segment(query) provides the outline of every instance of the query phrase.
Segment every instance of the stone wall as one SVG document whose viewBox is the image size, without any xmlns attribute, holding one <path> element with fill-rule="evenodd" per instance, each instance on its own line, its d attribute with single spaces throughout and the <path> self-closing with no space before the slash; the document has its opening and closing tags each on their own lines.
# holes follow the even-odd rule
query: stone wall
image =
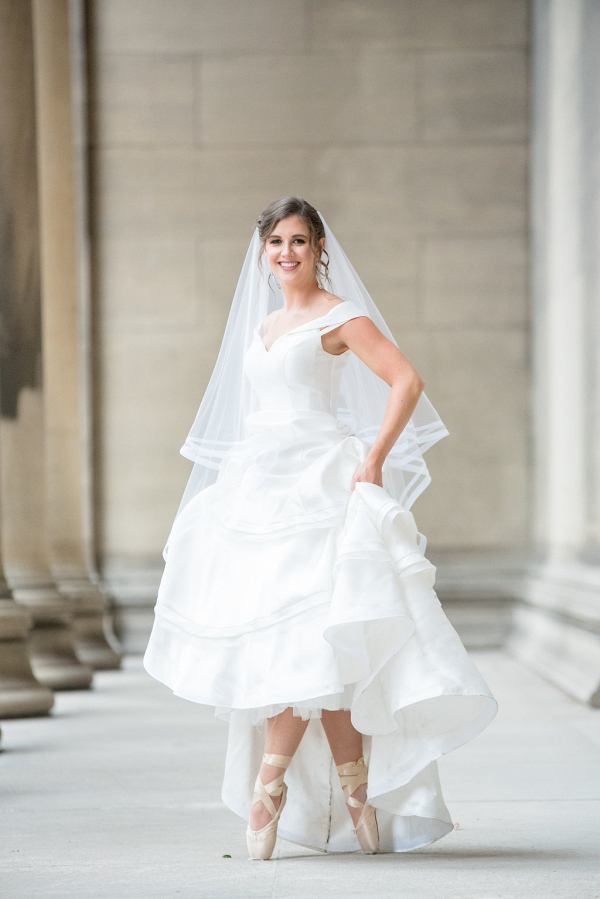
<svg viewBox="0 0 600 899">
<path fill-rule="evenodd" d="M 505 574 L 522 554 L 529 528 L 529 331 L 527 278 L 528 4 L 525 0 L 94 0 L 89 5 L 94 296 L 96 305 L 98 550 L 106 579 L 121 603 L 149 608 L 161 567 L 161 552 L 191 466 L 178 454 L 213 366 L 239 270 L 258 213 L 273 199 L 286 193 L 303 195 L 323 212 L 391 326 L 398 343 L 426 381 L 426 392 L 452 434 L 427 454 L 433 483 L 412 509 L 438 569 L 439 584 L 463 597 L 470 577 L 472 598 L 506 596 Z M 499 572 L 494 585 L 472 578 L 478 566 L 489 573 L 491 559 Z"/>
</svg>

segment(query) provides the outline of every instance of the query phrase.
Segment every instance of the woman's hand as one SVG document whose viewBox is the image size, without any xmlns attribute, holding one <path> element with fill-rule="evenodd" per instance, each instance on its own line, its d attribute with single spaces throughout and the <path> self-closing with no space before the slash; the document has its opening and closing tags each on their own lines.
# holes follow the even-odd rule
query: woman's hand
<svg viewBox="0 0 600 899">
<path fill-rule="evenodd" d="M 382 464 L 368 456 L 357 468 L 353 476 L 351 484 L 351 490 L 355 490 L 355 485 L 357 481 L 371 483 L 375 484 L 383 488 L 382 473 Z"/>
</svg>

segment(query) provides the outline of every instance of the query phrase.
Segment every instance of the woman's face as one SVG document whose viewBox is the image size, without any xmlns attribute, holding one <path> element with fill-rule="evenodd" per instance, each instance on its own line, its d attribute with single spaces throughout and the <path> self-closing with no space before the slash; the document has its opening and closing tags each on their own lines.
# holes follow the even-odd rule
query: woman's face
<svg viewBox="0 0 600 899">
<path fill-rule="evenodd" d="M 301 287 L 311 287 L 315 281 L 315 254 L 310 245 L 308 226 L 300 217 L 294 215 L 280 220 L 275 226 L 265 243 L 265 252 L 270 269 L 281 283 Z"/>
</svg>

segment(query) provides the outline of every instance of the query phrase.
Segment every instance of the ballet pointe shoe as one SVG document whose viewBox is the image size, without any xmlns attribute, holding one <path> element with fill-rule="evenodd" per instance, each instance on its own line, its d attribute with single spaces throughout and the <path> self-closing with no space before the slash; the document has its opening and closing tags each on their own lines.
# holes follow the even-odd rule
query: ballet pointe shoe
<svg viewBox="0 0 600 899">
<path fill-rule="evenodd" d="M 346 803 L 352 807 L 363 809 L 354 831 L 365 854 L 372 854 L 377 852 L 379 848 L 379 835 L 375 808 L 367 801 L 363 804 L 351 795 L 362 785 L 368 782 L 368 768 L 364 762 L 364 755 L 356 762 L 351 762 L 336 766 L 344 793 L 346 797 Z"/>
<path fill-rule="evenodd" d="M 252 830 L 249 823 L 246 832 L 248 850 L 251 859 L 258 859 L 267 860 L 271 858 L 276 843 L 278 823 L 287 799 L 287 785 L 283 782 L 284 772 L 267 784 L 263 784 L 258 775 L 256 780 L 252 800 L 252 807 L 256 802 L 261 801 L 272 816 L 271 821 L 258 831 Z M 292 759 L 291 756 L 264 753 L 263 761 L 270 765 L 287 769 Z M 282 796 L 277 810 L 270 796 Z"/>
</svg>

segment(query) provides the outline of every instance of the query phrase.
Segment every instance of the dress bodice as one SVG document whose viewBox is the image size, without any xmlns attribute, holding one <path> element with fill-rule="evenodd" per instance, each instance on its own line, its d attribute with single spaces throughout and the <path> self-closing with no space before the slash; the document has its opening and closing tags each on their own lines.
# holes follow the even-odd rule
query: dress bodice
<svg viewBox="0 0 600 899">
<path fill-rule="evenodd" d="M 261 412 L 277 410 L 300 412 L 304 411 L 323 412 L 336 416 L 340 382 L 343 371 L 348 362 L 350 350 L 338 355 L 330 354 L 322 347 L 321 336 L 353 318 L 366 315 L 364 311 L 351 301 L 343 301 L 321 316 L 290 330 L 276 339 L 267 351 L 264 341 L 264 322 L 255 328 L 253 338 L 244 360 L 244 369 L 258 397 Z"/>
</svg>

